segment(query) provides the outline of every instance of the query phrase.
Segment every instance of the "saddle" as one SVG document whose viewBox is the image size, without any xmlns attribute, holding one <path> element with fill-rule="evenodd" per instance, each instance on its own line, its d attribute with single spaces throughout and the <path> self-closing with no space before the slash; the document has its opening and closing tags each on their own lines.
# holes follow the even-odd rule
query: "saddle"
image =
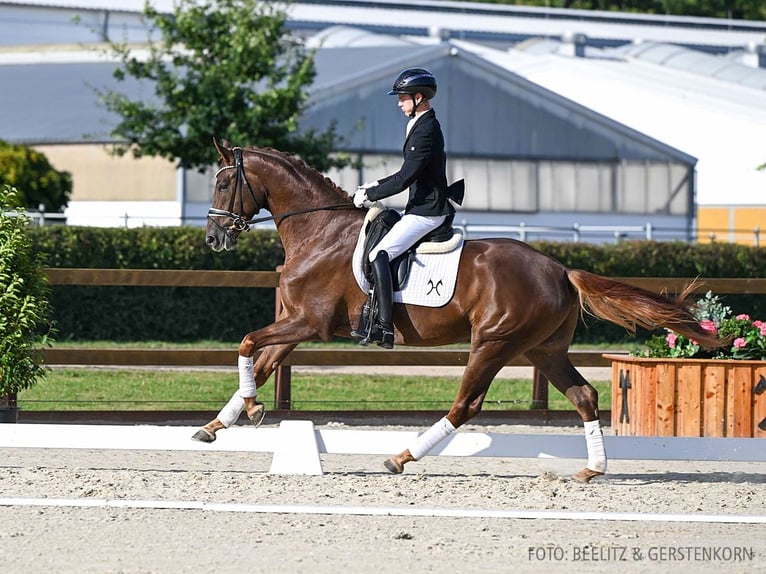
<svg viewBox="0 0 766 574">
<path fill-rule="evenodd" d="M 442 224 L 424 236 L 404 253 L 393 259 L 390 263 L 391 274 L 394 291 L 401 291 L 406 285 L 412 264 L 415 259 L 417 248 L 425 242 L 436 243 L 449 241 L 453 238 L 454 232 L 452 225 L 455 213 L 451 213 Z M 372 250 L 401 218 L 400 212 L 390 208 L 384 208 L 379 214 L 368 222 L 365 229 L 365 237 L 363 251 L 363 270 L 365 277 L 369 283 L 374 283 L 369 255 Z"/>
</svg>

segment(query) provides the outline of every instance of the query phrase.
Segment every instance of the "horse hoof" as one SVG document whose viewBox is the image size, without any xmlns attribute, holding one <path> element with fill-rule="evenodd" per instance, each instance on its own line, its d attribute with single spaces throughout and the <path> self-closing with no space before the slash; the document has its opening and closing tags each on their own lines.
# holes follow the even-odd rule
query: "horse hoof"
<svg viewBox="0 0 766 574">
<path fill-rule="evenodd" d="M 253 426 L 257 427 L 261 424 L 264 419 L 266 413 L 265 404 L 258 402 L 256 404 L 256 410 L 251 414 L 247 415 Z"/>
<path fill-rule="evenodd" d="M 605 474 L 602 472 L 594 471 L 586 467 L 572 476 L 575 481 L 583 483 L 588 483 L 595 477 L 602 476 Z"/>
<path fill-rule="evenodd" d="M 192 440 L 205 443 L 211 443 L 215 441 L 216 437 L 215 433 L 210 432 L 203 428 L 201 428 L 192 436 Z"/>
<path fill-rule="evenodd" d="M 384 462 L 385 467 L 391 474 L 401 474 L 403 471 L 403 466 L 397 463 L 393 459 L 389 459 Z"/>
</svg>

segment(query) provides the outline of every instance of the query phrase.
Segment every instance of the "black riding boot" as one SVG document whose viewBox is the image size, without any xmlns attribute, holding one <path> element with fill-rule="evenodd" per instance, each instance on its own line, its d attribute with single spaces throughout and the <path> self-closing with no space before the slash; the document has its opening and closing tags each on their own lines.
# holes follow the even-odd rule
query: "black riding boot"
<svg viewBox="0 0 766 574">
<path fill-rule="evenodd" d="M 381 348 L 392 349 L 394 346 L 394 331 L 392 319 L 393 303 L 393 289 L 388 254 L 384 251 L 380 251 L 372 262 L 372 271 L 374 276 L 375 286 L 375 294 L 377 301 L 377 320 L 376 325 L 378 333 L 374 339 Z"/>
</svg>

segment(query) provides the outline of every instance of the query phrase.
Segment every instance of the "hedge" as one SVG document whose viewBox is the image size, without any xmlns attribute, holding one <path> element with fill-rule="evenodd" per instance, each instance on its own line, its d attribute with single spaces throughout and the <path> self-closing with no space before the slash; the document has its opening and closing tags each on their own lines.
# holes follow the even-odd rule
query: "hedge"
<svg viewBox="0 0 766 574">
<path fill-rule="evenodd" d="M 728 243 L 691 244 L 680 242 L 633 241 L 616 244 L 601 244 L 534 242 L 533 246 L 561 261 L 569 267 L 582 269 L 605 276 L 622 277 L 695 277 L 718 278 L 751 278 L 766 277 L 766 258 L 760 248 Z M 650 335 L 648 331 L 639 328 L 634 337 L 619 326 L 586 317 L 578 326 L 574 342 L 588 343 L 640 344 Z M 720 295 L 723 303 L 730 306 L 737 313 L 749 313 L 751 317 L 766 320 L 766 298 L 762 295 L 729 295 Z"/>
<path fill-rule="evenodd" d="M 51 298 L 59 340 L 169 341 L 176 342 L 203 340 L 239 341 L 245 333 L 271 323 L 274 316 L 274 293 L 271 289 L 53 286 Z M 238 251 L 215 253 L 204 244 L 204 229 L 191 227 L 130 229 L 53 226 L 33 229 L 32 237 L 36 248 L 44 256 L 48 267 L 264 270 L 271 271 L 283 262 L 284 253 L 276 232 L 252 231 L 241 236 Z M 766 277 L 766 261 L 759 248 L 726 243 L 699 244 L 639 241 L 608 244 L 537 242 L 531 244 L 568 266 L 607 276 L 664 277 Z M 586 317 L 578 328 L 575 342 L 625 344 L 643 340 L 649 334 L 641 330 L 635 339 L 617 326 Z M 766 297 L 730 295 L 721 298 L 735 310 L 766 321 Z"/>
<path fill-rule="evenodd" d="M 79 286 L 52 286 L 51 300 L 59 340 L 165 341 L 180 342 L 203 340 L 238 341 L 248 332 L 271 323 L 274 317 L 274 290 L 259 288 L 125 287 Z M 54 226 L 34 229 L 32 235 L 36 248 L 44 255 L 47 267 L 84 268 L 250 270 L 274 270 L 285 259 L 277 233 L 260 231 L 245 234 L 240 238 L 238 251 L 215 253 L 205 245 L 204 229 L 187 227 L 165 228 L 102 228 Z"/>
</svg>

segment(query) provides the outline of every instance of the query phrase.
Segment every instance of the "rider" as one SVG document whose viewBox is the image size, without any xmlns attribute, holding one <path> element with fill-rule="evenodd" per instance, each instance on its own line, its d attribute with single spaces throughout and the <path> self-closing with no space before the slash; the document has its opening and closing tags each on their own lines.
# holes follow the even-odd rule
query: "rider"
<svg viewBox="0 0 766 574">
<path fill-rule="evenodd" d="M 392 281 L 389 262 L 403 253 L 429 232 L 440 226 L 455 210 L 450 202 L 446 174 L 446 158 L 443 133 L 430 102 L 437 92 L 436 77 L 424 68 L 407 68 L 398 75 L 387 95 L 398 95 L 398 108 L 409 118 L 403 150 L 404 161 L 399 171 L 382 179 L 359 186 L 354 196 L 354 204 L 361 208 L 370 201 L 376 201 L 400 193 L 409 187 L 409 198 L 402 216 L 369 254 L 379 311 L 372 337 L 383 348 L 391 349 L 394 345 L 394 332 L 392 318 Z M 351 335 L 358 341 L 367 335 L 355 330 Z"/>
</svg>

